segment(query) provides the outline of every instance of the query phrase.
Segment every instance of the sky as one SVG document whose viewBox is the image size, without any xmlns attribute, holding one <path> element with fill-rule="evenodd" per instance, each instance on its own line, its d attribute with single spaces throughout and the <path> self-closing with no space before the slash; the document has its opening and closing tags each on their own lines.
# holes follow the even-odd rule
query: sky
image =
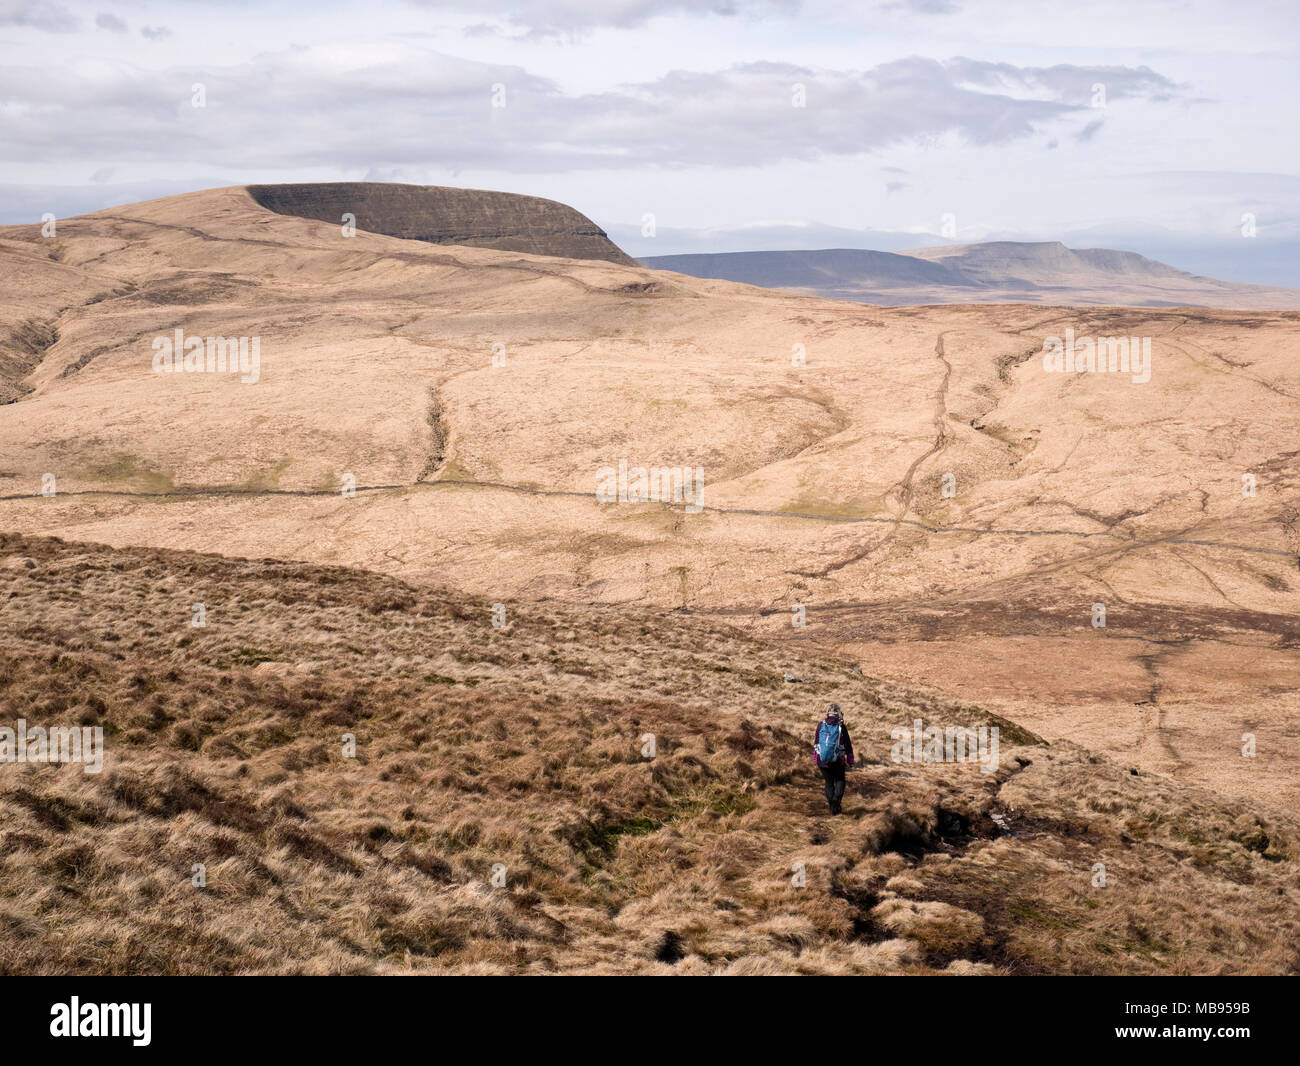
<svg viewBox="0 0 1300 1066">
<path fill-rule="evenodd" d="M 1061 240 L 1073 247 L 1121 247 L 1223 279 L 1300 286 L 1300 5 L 1293 0 L 855 0 L 620 0 L 287 2 L 0 0 L 0 223 L 27 222 L 213 186 L 278 181 L 377 180 L 498 189 L 559 199 L 592 218 L 633 255 L 820 247 L 906 248 L 986 239 Z"/>
</svg>

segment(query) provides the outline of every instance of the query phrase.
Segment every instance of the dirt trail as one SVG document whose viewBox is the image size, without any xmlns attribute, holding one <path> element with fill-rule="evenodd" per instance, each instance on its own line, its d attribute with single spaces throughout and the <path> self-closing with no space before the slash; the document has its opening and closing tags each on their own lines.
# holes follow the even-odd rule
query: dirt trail
<svg viewBox="0 0 1300 1066">
<path fill-rule="evenodd" d="M 1138 656 L 1140 663 L 1150 676 L 1151 682 L 1146 700 L 1140 702 L 1141 712 L 1141 734 L 1136 747 L 1138 755 L 1149 769 L 1174 777 L 1187 765 L 1173 745 L 1165 719 L 1166 711 L 1160 701 L 1163 684 L 1159 673 L 1160 659 L 1177 650 L 1176 646 L 1164 645 L 1155 650 Z"/>
<path fill-rule="evenodd" d="M 934 535 L 1054 537 L 1081 539 L 1107 538 L 1123 542 L 1117 547 L 1128 550 L 1165 544 L 1210 547 L 1255 554 L 1274 555 L 1295 559 L 1300 566 L 1300 552 L 1217 540 L 1170 535 L 1143 539 L 1126 536 L 1109 531 L 1094 531 L 958 526 L 940 526 L 908 518 L 848 517 L 779 510 L 722 507 L 703 505 L 700 513 L 777 518 L 843 524 L 870 524 L 890 526 L 907 526 Z M 332 497 L 340 495 L 338 489 L 287 489 L 196 486 L 156 492 L 106 489 L 59 491 L 58 497 L 106 497 L 136 500 L 167 500 L 191 497 Z M 593 493 L 568 490 L 551 490 L 505 483 L 470 479 L 441 479 L 436 481 L 380 484 L 355 487 L 356 495 L 414 488 L 443 489 L 461 488 L 495 490 L 541 497 L 592 500 Z M 0 502 L 27 502 L 43 497 L 35 492 L 0 494 Z M 684 511 L 685 505 L 656 503 L 645 505 Z M 1075 560 L 1064 560 L 1051 567 L 1067 566 Z"/>
<path fill-rule="evenodd" d="M 447 459 L 448 441 L 448 433 L 441 407 L 438 400 L 436 387 L 430 386 L 429 391 L 429 405 L 427 419 L 431 434 L 430 454 L 416 479 L 417 483 L 426 481 L 444 465 Z"/>
<path fill-rule="evenodd" d="M 944 366 L 944 372 L 936 395 L 934 416 L 935 438 L 930 448 L 911 464 L 895 492 L 899 496 L 900 506 L 897 518 L 901 520 L 910 510 L 914 494 L 914 481 L 917 472 L 922 465 L 945 449 L 951 436 L 947 424 L 947 395 L 953 368 L 946 356 L 944 346 L 946 331 L 940 333 L 936 340 L 934 354 Z"/>
</svg>

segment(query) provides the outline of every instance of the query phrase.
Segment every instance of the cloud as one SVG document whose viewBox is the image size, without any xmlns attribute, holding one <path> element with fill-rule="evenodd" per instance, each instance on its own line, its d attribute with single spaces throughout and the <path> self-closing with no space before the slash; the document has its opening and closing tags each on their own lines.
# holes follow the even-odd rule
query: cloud
<svg viewBox="0 0 1300 1066">
<path fill-rule="evenodd" d="M 262 54 L 244 65 L 146 72 L 123 65 L 70 67 L 56 80 L 12 64 L 0 69 L 0 136 L 18 152 L 47 162 L 106 157 L 128 162 L 219 163 L 230 169 L 323 166 L 354 169 L 426 166 L 536 173 L 578 169 L 708 166 L 760 166 L 783 160 L 810 161 L 955 136 L 972 145 L 997 145 L 1029 137 L 1042 127 L 1089 109 L 1073 90 L 1105 74 L 1116 94 L 1164 93 L 1172 83 L 1145 68 L 1021 68 L 959 59 L 943 62 L 914 56 L 861 71 L 817 69 L 783 63 L 751 62 L 712 72 L 674 71 L 654 80 L 587 94 L 564 93 L 556 83 L 515 66 L 479 63 L 413 48 L 305 48 Z M 206 84 L 207 107 L 190 107 L 191 84 Z M 492 86 L 504 85 L 504 107 L 492 107 Z M 807 106 L 796 106 L 795 85 L 803 86 Z"/>
<path fill-rule="evenodd" d="M 49 32 L 71 32 L 77 28 L 79 20 L 62 5 L 44 0 L 0 0 L 0 26 L 9 26 L 33 28 Z"/>
<path fill-rule="evenodd" d="M 95 23 L 97 27 L 116 33 L 125 33 L 128 28 L 127 23 L 122 19 L 116 15 L 106 12 L 101 12 L 96 16 Z"/>
<path fill-rule="evenodd" d="M 148 39 L 156 41 L 165 39 L 172 36 L 172 32 L 168 27 L 164 26 L 153 27 L 145 25 L 141 29 L 141 35 Z"/>
<path fill-rule="evenodd" d="M 930 15 L 953 14 L 960 10 L 960 6 L 953 0 L 895 0 L 882 6 L 884 10 L 904 10 L 923 15 Z"/>
<path fill-rule="evenodd" d="M 1104 125 L 1104 120 L 1100 119 L 1096 119 L 1083 127 L 1076 136 L 1076 140 L 1083 143 L 1089 142 Z"/>
<path fill-rule="evenodd" d="M 575 36 L 599 28 L 631 29 L 642 25 L 656 17 L 673 15 L 714 16 L 731 17 L 741 15 L 760 17 L 771 14 L 790 14 L 800 10 L 800 0 L 537 0 L 524 4 L 511 0 L 412 0 L 420 7 L 469 11 L 480 16 L 494 16 L 524 31 L 524 36 L 537 37 Z M 478 37 L 497 30 L 489 24 L 478 24 L 470 29 Z"/>
<path fill-rule="evenodd" d="M 1011 64 L 957 58 L 949 61 L 948 69 L 958 84 L 1019 96 L 1044 96 L 1066 103 L 1089 106 L 1096 85 L 1103 85 L 1108 99 L 1142 96 L 1157 102 L 1171 99 L 1180 86 L 1147 67 L 1055 65 L 1051 67 L 1018 67 Z"/>
</svg>

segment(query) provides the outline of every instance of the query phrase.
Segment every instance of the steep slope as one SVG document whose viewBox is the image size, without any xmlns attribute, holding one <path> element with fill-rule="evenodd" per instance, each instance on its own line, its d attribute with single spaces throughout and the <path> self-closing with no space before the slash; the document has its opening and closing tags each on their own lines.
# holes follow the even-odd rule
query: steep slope
<svg viewBox="0 0 1300 1066">
<path fill-rule="evenodd" d="M 432 243 L 488 248 L 567 258 L 601 260 L 629 265 L 635 262 L 612 243 L 602 229 L 569 206 L 541 198 L 494 191 L 374 182 L 335 182 L 248 186 L 248 192 L 259 205 L 276 213 L 340 224 L 349 213 L 358 228 L 371 232 Z"/>
<path fill-rule="evenodd" d="M 977 707 L 919 696 L 864 677 L 844 663 L 754 639 L 727 627 L 635 609 L 506 603 L 506 626 L 493 626 L 493 604 L 352 570 L 151 550 L 125 550 L 0 535 L 0 694 L 8 714 L 46 725 L 101 726 L 106 734 L 104 768 L 0 766 L 0 973 L 346 973 L 432 971 L 487 973 L 1295 973 L 1300 964 L 1300 828 L 1293 818 L 1129 771 L 1070 744 L 1050 745 Z M 1000 728 L 998 766 L 893 762 L 891 730 L 926 724 Z M 859 757 L 841 818 L 827 817 L 809 754 L 809 730 L 828 699 L 846 708 Z M 206 605 L 206 626 L 191 628 L 193 603 Z"/>
</svg>

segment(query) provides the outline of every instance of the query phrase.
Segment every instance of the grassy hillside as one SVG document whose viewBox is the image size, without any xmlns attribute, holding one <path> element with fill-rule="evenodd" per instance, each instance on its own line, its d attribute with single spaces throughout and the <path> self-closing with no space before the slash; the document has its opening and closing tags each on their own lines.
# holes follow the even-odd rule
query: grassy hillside
<svg viewBox="0 0 1300 1066">
<path fill-rule="evenodd" d="M 682 615 L 550 603 L 506 604 L 505 627 L 492 627 L 493 604 L 355 570 L 3 535 L 0 544 L 0 724 L 102 724 L 107 734 L 106 768 L 0 766 L 0 973 L 481 972 L 846 973 L 1294 973 L 1300 966 L 1300 825 L 1156 776 L 1139 775 L 1067 742 L 1051 745 L 974 707 L 922 698 L 863 677 L 855 668 Z M 990 776 L 969 765 L 891 763 L 889 731 L 918 717 L 934 724 L 1001 725 L 1001 768 Z M 840 819 L 827 817 L 808 747 L 812 724 L 830 699 L 844 706 L 860 758 Z M 1105 864 L 1107 887 L 1093 887 L 1095 863 Z M 206 888 L 191 884 L 196 863 L 206 867 Z M 344 733 L 356 736 L 355 758 L 344 758 Z M 195 604 L 204 604 L 206 626 L 191 627 Z"/>
</svg>

